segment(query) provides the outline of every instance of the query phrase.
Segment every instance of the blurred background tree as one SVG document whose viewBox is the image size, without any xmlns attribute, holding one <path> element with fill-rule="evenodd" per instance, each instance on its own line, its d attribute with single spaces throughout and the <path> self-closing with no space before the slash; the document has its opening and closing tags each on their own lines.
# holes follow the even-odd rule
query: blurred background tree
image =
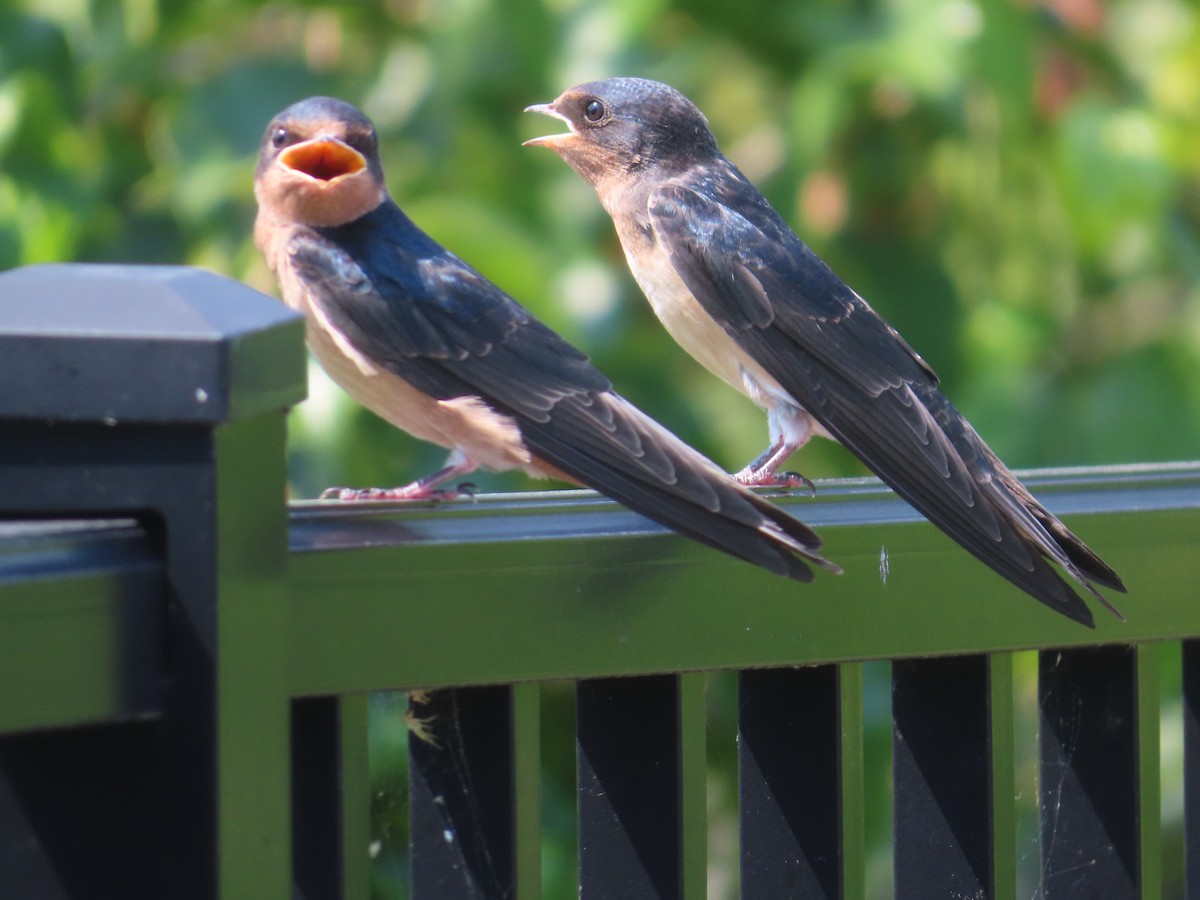
<svg viewBox="0 0 1200 900">
<path fill-rule="evenodd" d="M 661 331 L 627 273 L 609 222 L 588 188 L 549 152 L 521 149 L 521 140 L 556 126 L 519 111 L 581 80 L 633 73 L 673 83 L 705 109 L 723 147 L 823 257 L 879 309 L 938 370 L 948 393 L 1007 462 L 1017 467 L 1193 459 L 1200 442 L 1200 10 L 1186 0 L 748 0 L 735 6 L 719 0 L 388 0 L 382 3 L 102 0 L 9 0 L 0 6 L 0 269 L 41 261 L 87 260 L 201 265 L 276 290 L 249 237 L 255 209 L 249 184 L 260 135 L 274 112 L 311 93 L 335 94 L 361 105 L 379 126 L 392 194 L 418 223 L 589 352 L 624 393 L 730 469 L 739 468 L 766 444 L 762 414 L 691 362 Z M 292 417 L 293 490 L 304 498 L 331 484 L 400 484 L 439 464 L 442 452 L 409 441 L 356 407 L 314 370 L 308 402 Z M 399 896 L 389 867 L 403 864 L 389 792 L 379 793 L 380 897 Z M 810 477 L 863 473 L 839 447 L 814 444 L 795 463 Z M 375 721 L 381 784 L 403 772 L 389 699 Z M 548 897 L 568 882 L 570 835 L 547 849 Z M 570 803 L 569 755 L 548 751 L 549 776 Z M 528 487 L 524 479 L 477 477 L 483 489 Z M 569 822 L 551 796 L 546 821 Z M 714 711 L 728 713 L 728 694 L 714 693 Z"/>
</svg>

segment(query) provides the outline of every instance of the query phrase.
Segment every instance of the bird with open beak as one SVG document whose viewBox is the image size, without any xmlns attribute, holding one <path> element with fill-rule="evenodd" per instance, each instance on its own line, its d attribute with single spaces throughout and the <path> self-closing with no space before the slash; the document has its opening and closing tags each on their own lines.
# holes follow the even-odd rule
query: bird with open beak
<svg viewBox="0 0 1200 900">
<path fill-rule="evenodd" d="M 525 142 L 553 150 L 594 188 L 613 221 L 633 275 L 669 333 L 704 366 L 766 410 L 770 442 L 766 451 L 734 477 L 745 484 L 786 486 L 807 483 L 803 476 L 778 470 L 814 434 L 839 440 L 896 492 L 978 558 L 1052 609 L 1091 627 L 1094 619 L 1087 605 L 1048 561 L 1054 562 L 1119 617 L 1094 584 L 1124 592 L 1119 576 L 1026 490 L 940 390 L 933 369 L 873 309 L 798 238 L 750 181 L 721 153 L 706 118 L 688 98 L 668 85 L 641 78 L 616 78 L 573 86 L 552 102 L 527 108 L 563 120 L 569 131 Z"/>
<path fill-rule="evenodd" d="M 822 542 L 808 527 L 749 490 L 612 390 L 610 382 L 587 358 L 501 290 L 421 231 L 390 198 L 385 187 L 375 127 L 357 108 L 341 100 L 317 96 L 288 107 L 271 121 L 264 136 L 255 178 L 258 213 L 254 238 L 278 279 L 285 302 L 306 316 L 308 346 L 332 378 L 369 409 L 399 428 L 451 451 L 444 468 L 411 484 L 393 489 L 334 489 L 340 499 L 424 499 L 455 494 L 440 487 L 478 467 L 499 471 L 514 469 L 589 486 L 653 520 L 705 544 L 799 581 L 812 580 L 812 565 L 839 571 L 815 552 Z"/>
</svg>

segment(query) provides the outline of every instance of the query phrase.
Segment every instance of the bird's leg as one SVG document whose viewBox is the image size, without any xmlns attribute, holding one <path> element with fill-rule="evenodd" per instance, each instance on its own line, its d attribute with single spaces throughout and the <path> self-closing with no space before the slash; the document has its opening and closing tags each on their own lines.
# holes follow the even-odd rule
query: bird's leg
<svg viewBox="0 0 1200 900">
<path fill-rule="evenodd" d="M 733 475 L 734 479 L 745 485 L 783 488 L 806 487 L 815 496 L 816 491 L 814 483 L 800 473 L 792 471 L 782 472 L 777 471 L 786 459 L 801 446 L 801 443 L 788 441 L 781 438 L 775 441 L 757 458 L 742 470 Z"/>
<path fill-rule="evenodd" d="M 748 486 L 776 487 L 786 489 L 806 486 L 815 497 L 816 490 L 813 482 L 798 472 L 777 472 L 790 455 L 805 445 L 812 434 L 812 423 L 808 416 L 800 407 L 790 400 L 772 396 L 761 390 L 754 382 L 750 385 L 766 400 L 770 445 L 760 456 L 733 477 L 739 482 Z"/>
<path fill-rule="evenodd" d="M 441 485 L 459 476 L 473 471 L 476 467 L 463 451 L 456 448 L 450 454 L 444 467 L 407 485 L 390 489 L 380 488 L 357 489 L 333 487 L 322 492 L 321 499 L 335 499 L 345 501 L 372 500 L 445 500 L 474 496 L 474 486 L 466 482 L 450 489 L 441 489 Z"/>
</svg>

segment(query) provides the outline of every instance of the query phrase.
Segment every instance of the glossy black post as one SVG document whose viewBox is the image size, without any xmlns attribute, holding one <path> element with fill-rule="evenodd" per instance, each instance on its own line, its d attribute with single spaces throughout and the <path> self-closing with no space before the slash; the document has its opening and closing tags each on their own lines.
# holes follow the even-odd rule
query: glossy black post
<svg viewBox="0 0 1200 900">
<path fill-rule="evenodd" d="M 893 663 L 894 868 L 896 897 L 914 900 L 939 896 L 992 897 L 991 821 L 992 815 L 988 669 L 986 656 L 969 656 L 918 660 L 898 660 Z"/>
<path fill-rule="evenodd" d="M 680 727 L 681 696 L 679 675 L 586 680 L 577 684 L 577 763 L 580 881 L 580 896 L 585 900 L 613 897 L 673 900 L 684 896 L 684 825 L 683 766 Z"/>
<path fill-rule="evenodd" d="M 1190 900 L 1200 900 L 1200 639 L 1182 640 L 1182 670 L 1184 733 L 1184 841 L 1186 897 Z"/>
<path fill-rule="evenodd" d="M 278 304 L 235 282 L 196 270 L 169 267 L 37 266 L 0 275 L 0 352 L 7 369 L 0 396 L 0 516 L 8 518 L 102 518 L 123 515 L 138 518 L 163 562 L 161 716 L 157 722 L 79 728 L 0 737 L 0 765 L 9 788 L 0 815 L 7 820 L 1 857 L 19 845 L 39 878 L 23 896 L 210 898 L 235 889 L 236 856 L 258 852 L 260 896 L 278 896 L 291 889 L 286 824 L 286 703 L 281 656 L 268 653 L 256 660 L 263 677 L 257 693 L 229 693 L 252 655 L 253 637 L 222 640 L 240 622 L 281 623 L 282 595 L 258 579 L 282 570 L 286 548 L 283 488 L 283 408 L 304 396 L 302 334 L 294 317 Z M 257 750 L 222 738 L 218 722 L 226 714 L 241 721 L 252 708 L 260 713 Z M 242 803 L 260 814 L 243 818 Z M 240 515 L 241 503 L 260 512 Z"/>
<path fill-rule="evenodd" d="M 468 900 L 495 900 L 515 897 L 516 867 L 516 798 L 514 794 L 516 757 L 512 686 L 479 686 L 430 692 L 424 702 L 411 703 L 409 715 L 415 720 L 409 736 L 410 780 L 410 845 L 412 868 L 412 896 L 417 900 L 452 897 Z"/>
<path fill-rule="evenodd" d="M 293 900 L 355 900 L 368 894 L 370 792 L 367 773 L 367 697 L 359 695 L 303 698 L 292 701 L 291 727 L 292 789 L 292 842 L 294 859 L 295 893 Z"/>
<path fill-rule="evenodd" d="M 1043 889 L 1047 900 L 1095 896 L 1117 900 L 1141 897 L 1139 855 L 1140 814 L 1137 747 L 1138 720 L 1136 648 L 1125 646 L 1042 651 L 1039 660 L 1039 693 L 1041 740 L 1041 771 L 1040 788 Z"/>
<path fill-rule="evenodd" d="M 739 785 L 741 876 L 741 896 L 768 898 L 842 898 L 841 726 L 839 677 L 836 665 L 798 668 L 746 670 L 739 673 Z"/>
</svg>

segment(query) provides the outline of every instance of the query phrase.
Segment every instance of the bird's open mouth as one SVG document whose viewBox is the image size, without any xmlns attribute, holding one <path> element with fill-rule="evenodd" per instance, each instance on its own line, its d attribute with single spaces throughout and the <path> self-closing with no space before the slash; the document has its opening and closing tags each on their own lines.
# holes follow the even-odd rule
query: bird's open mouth
<svg viewBox="0 0 1200 900">
<path fill-rule="evenodd" d="M 281 163 L 291 169 L 319 181 L 329 182 L 343 176 L 353 175 L 366 168 L 367 164 L 363 155 L 343 142 L 332 138 L 322 137 L 296 144 L 285 149 L 278 157 Z"/>
<path fill-rule="evenodd" d="M 575 132 L 568 118 L 564 115 L 552 104 L 537 104 L 526 107 L 525 112 L 533 112 L 559 119 L 568 124 L 570 131 L 562 133 L 537 137 L 523 142 L 522 146 L 543 146 L 552 147 L 556 144 L 575 138 Z"/>
</svg>

